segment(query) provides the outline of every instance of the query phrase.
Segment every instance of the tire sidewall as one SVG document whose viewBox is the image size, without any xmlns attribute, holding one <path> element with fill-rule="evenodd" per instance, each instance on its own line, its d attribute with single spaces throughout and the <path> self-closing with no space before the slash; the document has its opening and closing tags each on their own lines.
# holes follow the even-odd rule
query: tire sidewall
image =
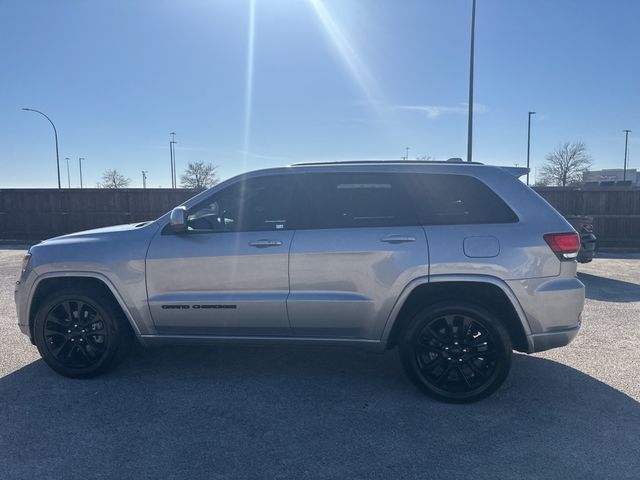
<svg viewBox="0 0 640 480">
<path fill-rule="evenodd" d="M 399 348 L 401 359 L 406 372 L 412 381 L 428 395 L 438 400 L 454 403 L 469 403 L 477 401 L 490 395 L 500 387 L 508 375 L 511 366 L 512 356 L 512 344 L 507 330 L 497 317 L 487 310 L 471 303 L 450 301 L 438 303 L 425 308 L 414 315 L 401 337 Z M 496 368 L 490 379 L 480 387 L 470 392 L 448 392 L 432 385 L 424 377 L 419 368 L 415 354 L 414 339 L 428 323 L 439 317 L 451 314 L 462 314 L 473 318 L 489 331 L 494 341 L 498 356 Z"/>
</svg>

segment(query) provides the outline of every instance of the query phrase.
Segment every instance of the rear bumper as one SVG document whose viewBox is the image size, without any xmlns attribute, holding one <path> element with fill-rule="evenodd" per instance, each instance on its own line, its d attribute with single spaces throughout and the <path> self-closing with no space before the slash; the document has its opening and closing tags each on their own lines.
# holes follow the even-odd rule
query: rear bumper
<svg viewBox="0 0 640 480">
<path fill-rule="evenodd" d="M 508 283 L 522 307 L 529 325 L 528 339 L 529 353 L 542 351 L 566 345 L 571 342 L 579 330 L 581 323 L 581 316 L 584 304 L 585 292 L 584 286 L 577 278 L 564 276 L 568 274 L 575 274 L 575 261 L 563 268 L 571 270 L 563 272 L 563 276 L 512 281 Z"/>
<path fill-rule="evenodd" d="M 528 353 L 540 352 L 551 349 L 568 345 L 576 336 L 582 324 L 579 324 L 572 328 L 550 332 L 534 334 L 530 335 L 529 340 L 530 340 L 529 344 L 532 345 L 532 351 Z"/>
</svg>

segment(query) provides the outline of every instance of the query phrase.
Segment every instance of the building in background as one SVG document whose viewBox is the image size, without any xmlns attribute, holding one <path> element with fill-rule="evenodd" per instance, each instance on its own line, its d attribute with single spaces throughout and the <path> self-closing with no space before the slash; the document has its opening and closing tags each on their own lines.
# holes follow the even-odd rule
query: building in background
<svg viewBox="0 0 640 480">
<path fill-rule="evenodd" d="M 640 173 L 635 169 L 626 169 L 626 183 L 621 183 L 625 177 L 623 169 L 603 169 L 584 172 L 583 177 L 584 185 L 601 186 L 640 186 Z"/>
</svg>

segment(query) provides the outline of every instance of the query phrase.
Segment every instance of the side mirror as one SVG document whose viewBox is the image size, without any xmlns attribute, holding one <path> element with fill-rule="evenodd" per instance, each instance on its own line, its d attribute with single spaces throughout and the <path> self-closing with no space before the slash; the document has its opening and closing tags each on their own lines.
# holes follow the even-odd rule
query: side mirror
<svg viewBox="0 0 640 480">
<path fill-rule="evenodd" d="M 174 233 L 187 232 L 187 212 L 186 207 L 182 206 L 178 206 L 171 211 L 170 216 L 170 225 L 171 229 Z"/>
</svg>

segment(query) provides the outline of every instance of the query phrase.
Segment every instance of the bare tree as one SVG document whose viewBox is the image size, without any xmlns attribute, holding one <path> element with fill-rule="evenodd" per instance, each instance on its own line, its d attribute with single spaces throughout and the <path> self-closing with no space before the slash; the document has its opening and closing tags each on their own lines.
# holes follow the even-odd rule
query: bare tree
<svg viewBox="0 0 640 480">
<path fill-rule="evenodd" d="M 569 142 L 560 145 L 553 151 L 546 156 L 546 163 L 542 168 L 538 183 L 542 185 L 565 186 L 578 184 L 582 182 L 583 173 L 591 168 L 592 164 L 590 155 L 584 142 L 578 141 L 573 143 Z"/>
<path fill-rule="evenodd" d="M 217 166 L 215 166 L 211 163 L 199 162 L 189 162 L 188 167 L 185 172 L 181 176 L 181 187 L 195 189 L 203 189 L 211 187 L 217 184 L 219 181 L 216 174 Z"/>
<path fill-rule="evenodd" d="M 99 184 L 99 187 L 104 188 L 124 188 L 128 187 L 131 181 L 130 179 L 126 177 L 115 169 L 107 169 L 102 176 L 102 183 Z"/>
</svg>

